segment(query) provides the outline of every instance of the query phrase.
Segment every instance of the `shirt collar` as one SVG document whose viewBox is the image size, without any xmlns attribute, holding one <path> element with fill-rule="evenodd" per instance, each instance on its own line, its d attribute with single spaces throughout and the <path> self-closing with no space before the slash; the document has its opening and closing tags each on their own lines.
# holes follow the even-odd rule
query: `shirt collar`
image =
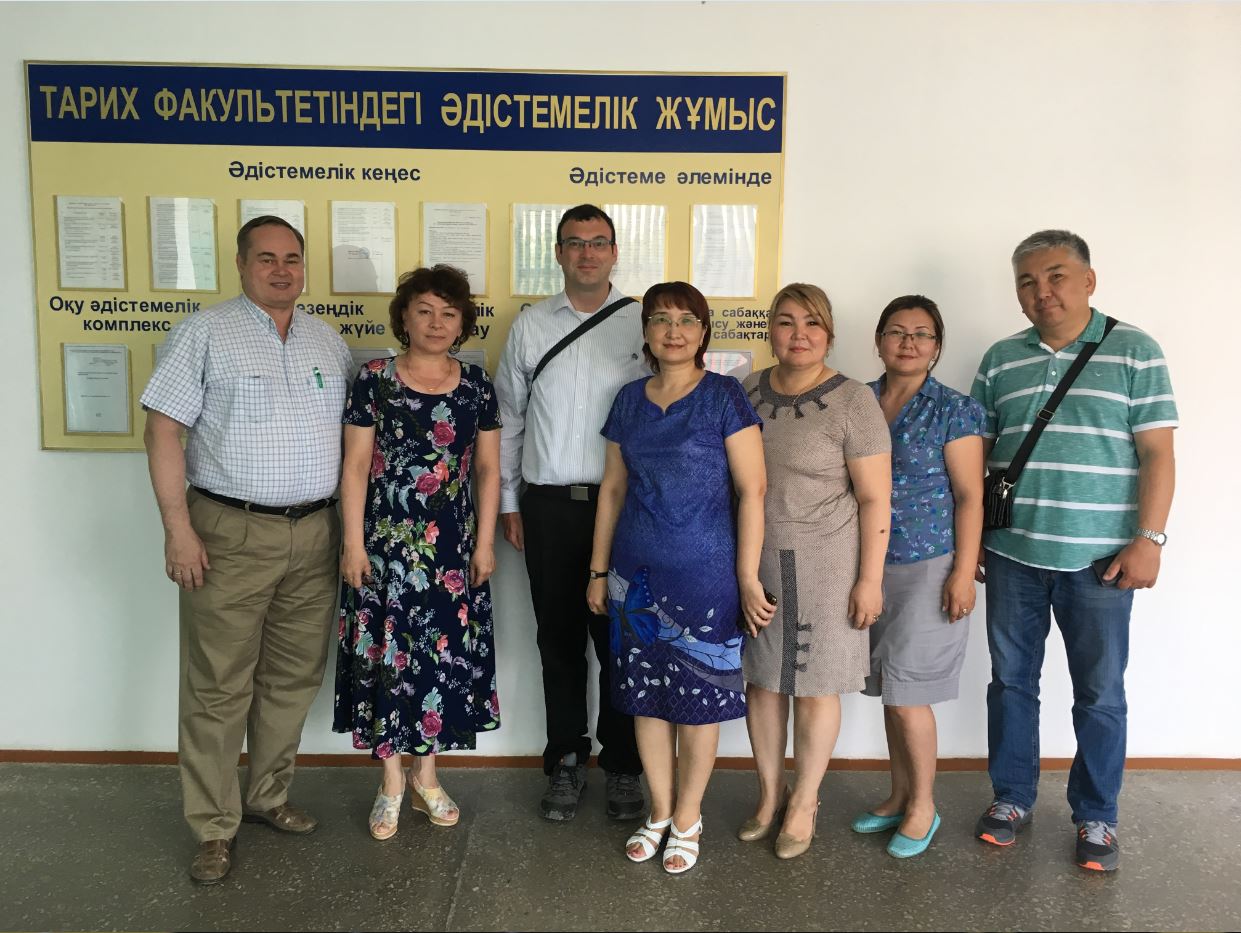
<svg viewBox="0 0 1241 933">
<path fill-rule="evenodd" d="M 573 306 L 567 296 L 567 292 L 561 291 L 555 298 L 554 312 L 559 313 L 567 311 L 580 320 L 582 316 Z M 617 301 L 627 297 L 618 290 L 615 285 L 610 283 L 610 291 L 604 303 L 600 306 L 600 310 Z"/>
<path fill-rule="evenodd" d="M 927 378 L 916 394 L 924 396 L 936 401 L 942 399 L 943 387 L 932 375 L 928 374 Z M 877 379 L 869 383 L 877 399 L 880 396 L 887 376 L 882 375 Z"/>
<path fill-rule="evenodd" d="M 1085 328 L 1079 336 L 1062 350 L 1081 342 L 1097 342 L 1101 340 L 1106 322 L 1106 316 L 1092 306 L 1091 315 Z M 1043 345 L 1042 339 L 1035 327 L 1030 327 L 1026 333 L 1025 342 L 1028 346 L 1039 347 Z"/>
<path fill-rule="evenodd" d="M 256 319 L 259 323 L 271 333 L 279 337 L 279 333 L 273 318 L 255 303 L 243 292 L 240 296 L 242 304 Z M 299 315 L 298 311 L 294 309 L 286 339 L 291 338 Z"/>
</svg>

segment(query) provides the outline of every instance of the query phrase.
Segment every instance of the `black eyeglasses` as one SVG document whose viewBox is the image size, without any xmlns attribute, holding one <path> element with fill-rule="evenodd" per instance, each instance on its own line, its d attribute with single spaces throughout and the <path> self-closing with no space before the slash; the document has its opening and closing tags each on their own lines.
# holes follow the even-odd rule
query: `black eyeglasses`
<svg viewBox="0 0 1241 933">
<path fill-rule="evenodd" d="M 588 247 L 596 251 L 606 250 L 615 244 L 615 240 L 602 237 L 598 237 L 588 240 L 576 237 L 569 237 L 559 241 L 559 245 L 563 248 L 575 251 L 582 251 Z"/>
</svg>

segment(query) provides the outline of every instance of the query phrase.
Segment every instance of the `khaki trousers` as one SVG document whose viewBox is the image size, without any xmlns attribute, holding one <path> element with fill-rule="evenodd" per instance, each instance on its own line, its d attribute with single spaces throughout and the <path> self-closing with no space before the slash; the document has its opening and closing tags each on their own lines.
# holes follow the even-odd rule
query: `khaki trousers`
<svg viewBox="0 0 1241 933">
<path fill-rule="evenodd" d="M 335 508 L 328 507 L 299 520 L 251 513 L 205 498 L 191 489 L 187 493 L 191 523 L 205 545 L 210 566 L 201 589 L 180 594 L 181 688 L 179 702 L 179 760 L 185 817 L 198 842 L 234 837 L 242 814 L 242 795 L 237 769 L 243 738 L 248 739 L 249 773 L 244 809 L 262 812 L 286 802 L 304 720 L 321 684 L 339 588 L 340 521 Z"/>
</svg>

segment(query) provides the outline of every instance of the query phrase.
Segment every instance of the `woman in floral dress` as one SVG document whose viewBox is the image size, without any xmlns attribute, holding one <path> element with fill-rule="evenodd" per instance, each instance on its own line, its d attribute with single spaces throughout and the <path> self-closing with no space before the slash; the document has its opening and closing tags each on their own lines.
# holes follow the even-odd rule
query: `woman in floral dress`
<svg viewBox="0 0 1241 933">
<path fill-rule="evenodd" d="M 476 314 L 465 274 L 441 264 L 404 275 L 390 306 L 391 328 L 405 349 L 397 358 L 373 360 L 361 369 L 344 415 L 345 449 L 341 488 L 343 524 L 342 591 L 333 731 L 352 733 L 354 748 L 367 749 L 382 763 L 383 777 L 368 823 L 376 840 L 394 836 L 406 784 L 401 769 L 401 753 L 418 756 L 408 776 L 412 805 L 437 825 L 455 825 L 460 811 L 438 782 L 434 756 L 443 750 L 474 749 L 476 732 L 499 728 L 489 577 L 495 565 L 493 545 L 499 498 L 499 416 L 494 390 L 484 370 L 460 363 L 449 355 L 472 331 Z M 477 503 L 471 495 L 471 477 L 476 485 Z"/>
</svg>

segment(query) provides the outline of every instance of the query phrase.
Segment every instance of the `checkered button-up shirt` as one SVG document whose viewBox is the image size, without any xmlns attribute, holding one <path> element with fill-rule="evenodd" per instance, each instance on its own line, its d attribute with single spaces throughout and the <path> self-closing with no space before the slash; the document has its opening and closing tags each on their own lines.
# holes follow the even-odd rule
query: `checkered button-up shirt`
<svg viewBox="0 0 1241 933">
<path fill-rule="evenodd" d="M 286 340 L 281 340 L 273 319 L 243 295 L 195 313 L 170 331 L 164 355 L 140 399 L 145 409 L 155 410 L 187 426 L 186 469 L 188 483 L 218 494 L 270 506 L 288 506 L 331 496 L 338 487 L 341 461 L 341 417 L 354 368 L 346 344 L 330 325 L 295 310 Z"/>
</svg>

